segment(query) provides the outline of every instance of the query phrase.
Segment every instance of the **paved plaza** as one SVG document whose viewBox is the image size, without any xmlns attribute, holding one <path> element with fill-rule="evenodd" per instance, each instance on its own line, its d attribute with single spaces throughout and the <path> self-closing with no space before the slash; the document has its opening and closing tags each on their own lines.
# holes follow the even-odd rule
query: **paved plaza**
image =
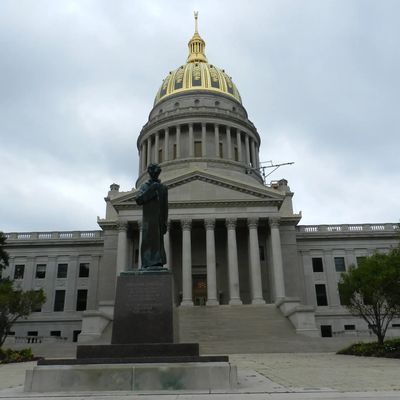
<svg viewBox="0 0 400 400">
<path fill-rule="evenodd" d="M 231 362 L 237 365 L 239 370 L 239 387 L 230 393 L 222 392 L 207 393 L 195 392 L 182 394 L 177 392 L 173 392 L 162 396 L 162 400 L 202 400 L 209 399 L 222 400 L 233 399 L 265 400 L 346 399 L 400 399 L 400 360 L 392 359 L 366 358 L 338 355 L 331 353 L 293 353 L 289 354 L 254 354 L 230 355 Z M 162 395 L 145 393 L 137 394 L 130 392 L 108 392 L 54 393 L 44 394 L 23 392 L 23 384 L 26 369 L 33 368 L 34 362 L 27 363 L 0 365 L 0 399 L 24 399 L 28 398 L 41 399 L 83 399 L 87 398 L 102 399 L 137 399 L 146 400 L 159 399 Z"/>
</svg>

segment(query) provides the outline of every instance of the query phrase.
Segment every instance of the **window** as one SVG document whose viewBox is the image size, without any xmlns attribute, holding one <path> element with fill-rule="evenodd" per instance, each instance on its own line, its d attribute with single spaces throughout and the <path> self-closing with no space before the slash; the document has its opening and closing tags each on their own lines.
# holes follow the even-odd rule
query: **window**
<svg viewBox="0 0 400 400">
<path fill-rule="evenodd" d="M 320 326 L 321 332 L 321 336 L 324 337 L 332 337 L 332 326 L 330 325 L 322 325 Z"/>
<path fill-rule="evenodd" d="M 50 331 L 50 336 L 59 337 L 61 337 L 61 331 L 57 330 L 53 331 Z"/>
<path fill-rule="evenodd" d="M 175 144 L 173 144 L 173 159 L 176 159 L 177 157 L 177 145 Z"/>
<path fill-rule="evenodd" d="M 16 280 L 23 279 L 24 275 L 24 273 L 25 265 L 21 264 L 17 265 L 15 265 L 14 278 Z"/>
<path fill-rule="evenodd" d="M 27 336 L 38 336 L 38 331 L 28 331 L 27 334 Z"/>
<path fill-rule="evenodd" d="M 360 257 L 356 257 L 357 265 L 357 266 L 361 265 L 359 264 L 366 259 L 366 256 L 358 256 Z"/>
<path fill-rule="evenodd" d="M 57 312 L 64 311 L 65 295 L 65 290 L 56 290 L 55 292 L 54 311 Z"/>
<path fill-rule="evenodd" d="M 350 324 L 348 325 L 344 325 L 344 329 L 347 331 L 354 331 L 356 328 L 354 324 Z"/>
<path fill-rule="evenodd" d="M 400 324 L 398 323 L 393 323 L 392 326 L 394 328 L 400 328 Z"/>
<path fill-rule="evenodd" d="M 325 284 L 317 284 L 315 285 L 317 304 L 319 306 L 327 306 L 328 304 L 327 296 L 326 292 L 326 288 Z"/>
<path fill-rule="evenodd" d="M 344 257 L 334 257 L 334 261 L 336 272 L 345 272 L 346 270 L 345 261 Z"/>
<path fill-rule="evenodd" d="M 87 304 L 87 290 L 85 289 L 79 289 L 77 292 L 77 299 L 76 310 L 78 311 L 82 311 L 86 310 Z"/>
<path fill-rule="evenodd" d="M 81 332 L 81 330 L 74 330 L 73 333 L 73 342 L 77 342 L 78 341 L 78 337 Z"/>
<path fill-rule="evenodd" d="M 195 157 L 202 157 L 202 142 L 200 141 L 195 141 L 194 143 L 194 147 Z"/>
<path fill-rule="evenodd" d="M 46 264 L 37 264 L 36 267 L 36 273 L 35 278 L 38 279 L 44 279 L 46 275 Z"/>
<path fill-rule="evenodd" d="M 66 263 L 60 263 L 62 264 L 58 264 L 57 274 L 57 278 L 61 279 L 62 278 L 67 278 L 68 264 Z"/>
<path fill-rule="evenodd" d="M 79 266 L 79 277 L 89 277 L 89 263 L 80 263 Z"/>
<path fill-rule="evenodd" d="M 223 158 L 223 144 L 221 141 L 219 144 L 219 157 L 222 158 Z"/>
<path fill-rule="evenodd" d="M 239 161 L 238 148 L 239 147 L 234 147 L 234 159 L 235 161 Z"/>
<path fill-rule="evenodd" d="M 312 260 L 313 272 L 323 272 L 323 263 L 322 258 L 318 257 L 313 257 Z"/>
<path fill-rule="evenodd" d="M 158 162 L 161 163 L 163 162 L 163 150 L 161 149 L 159 149 L 158 154 Z"/>
</svg>

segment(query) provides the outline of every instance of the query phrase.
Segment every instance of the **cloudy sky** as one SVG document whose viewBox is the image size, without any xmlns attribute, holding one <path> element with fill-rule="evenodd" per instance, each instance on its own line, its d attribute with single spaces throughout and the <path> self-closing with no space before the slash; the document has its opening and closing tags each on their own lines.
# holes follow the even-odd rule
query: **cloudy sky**
<svg viewBox="0 0 400 400">
<path fill-rule="evenodd" d="M 287 178 L 294 195 L 294 208 L 303 213 L 302 224 L 386 222 L 398 222 L 400 218 L 400 100 L 400 44 L 400 1 L 337 0 L 181 1 L 0 0 L 0 231 L 97 230 L 96 217 L 105 215 L 104 198 L 111 183 L 117 182 L 124 191 L 134 187 L 138 163 L 136 139 L 150 112 L 156 91 L 167 73 L 185 62 L 187 55 L 187 42 L 193 34 L 193 10 L 199 10 L 199 30 L 206 43 L 206 53 L 210 62 L 226 70 L 238 86 L 244 105 L 262 137 L 261 160 L 279 163 L 295 161 L 293 166 L 283 167 L 271 175 L 271 179 Z"/>
</svg>

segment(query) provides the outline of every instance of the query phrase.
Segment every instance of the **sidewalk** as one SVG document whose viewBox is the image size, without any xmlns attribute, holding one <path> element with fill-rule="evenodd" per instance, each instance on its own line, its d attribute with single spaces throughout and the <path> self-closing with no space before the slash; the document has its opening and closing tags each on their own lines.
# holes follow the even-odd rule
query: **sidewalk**
<svg viewBox="0 0 400 400">
<path fill-rule="evenodd" d="M 230 355 L 231 362 L 237 365 L 239 370 L 239 388 L 229 393 L 193 393 L 181 394 L 177 392 L 162 396 L 162 400 L 203 400 L 207 399 L 222 400 L 237 400 L 241 399 L 258 400 L 283 400 L 328 399 L 333 400 L 344 399 L 373 400 L 400 399 L 400 360 L 392 359 L 366 358 L 338 355 L 331 353 L 306 353 L 286 354 L 258 354 Z M 89 398 L 107 400 L 137 399 L 144 400 L 160 399 L 161 394 L 132 394 L 132 392 L 118 392 L 50 393 L 44 394 L 23 392 L 23 384 L 26 369 L 34 367 L 35 363 L 28 363 L 0 365 L 0 399 L 24 399 L 28 398 L 73 400 Z"/>
</svg>

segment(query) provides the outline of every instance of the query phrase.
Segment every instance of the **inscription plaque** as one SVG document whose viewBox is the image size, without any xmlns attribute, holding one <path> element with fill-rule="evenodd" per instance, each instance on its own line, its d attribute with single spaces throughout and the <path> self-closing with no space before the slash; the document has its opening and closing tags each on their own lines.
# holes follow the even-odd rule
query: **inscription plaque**
<svg viewBox="0 0 400 400">
<path fill-rule="evenodd" d="M 172 274 L 168 272 L 157 274 L 127 274 L 119 276 L 117 280 L 117 284 L 112 337 L 111 344 L 155 343 L 173 343 L 173 297 Z"/>
</svg>

